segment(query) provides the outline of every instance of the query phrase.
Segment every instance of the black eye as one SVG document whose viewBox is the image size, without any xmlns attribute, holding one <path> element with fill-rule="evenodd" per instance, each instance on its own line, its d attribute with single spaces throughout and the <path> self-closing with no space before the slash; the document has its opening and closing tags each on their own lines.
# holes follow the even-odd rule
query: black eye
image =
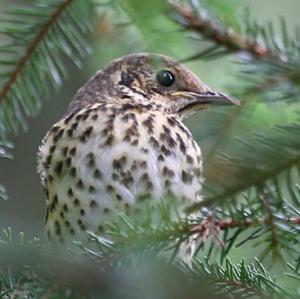
<svg viewBox="0 0 300 299">
<path fill-rule="evenodd" d="M 173 85 L 175 81 L 175 77 L 174 75 L 171 71 L 167 70 L 162 70 L 157 73 L 157 79 L 160 84 L 165 87 L 169 87 Z"/>
</svg>

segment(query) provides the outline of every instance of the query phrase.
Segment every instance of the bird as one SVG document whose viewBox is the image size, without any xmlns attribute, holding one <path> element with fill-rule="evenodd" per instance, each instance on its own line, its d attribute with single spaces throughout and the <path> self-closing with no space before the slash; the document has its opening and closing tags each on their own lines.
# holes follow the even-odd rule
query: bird
<svg viewBox="0 0 300 299">
<path fill-rule="evenodd" d="M 203 171 L 201 150 L 183 120 L 196 111 L 203 110 L 212 105 L 237 105 L 238 101 L 209 87 L 184 65 L 169 57 L 153 53 L 135 53 L 113 60 L 103 70 L 99 70 L 88 82 L 79 89 L 70 103 L 66 113 L 59 121 L 54 124 L 44 138 L 38 152 L 38 171 L 47 196 L 47 208 L 45 226 L 48 240 L 56 244 L 65 244 L 77 240 L 88 242 L 90 232 L 100 236 L 105 234 L 106 225 L 115 219 L 119 213 L 126 213 L 130 216 L 141 212 L 146 203 L 163 201 L 175 197 L 181 209 L 191 204 L 202 200 Z M 193 250 L 189 241 L 182 255 L 191 256 Z"/>
</svg>

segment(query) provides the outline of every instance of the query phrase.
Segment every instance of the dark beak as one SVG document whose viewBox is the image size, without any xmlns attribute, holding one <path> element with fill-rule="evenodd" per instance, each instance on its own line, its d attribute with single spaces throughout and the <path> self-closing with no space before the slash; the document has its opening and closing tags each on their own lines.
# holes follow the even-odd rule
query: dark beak
<svg viewBox="0 0 300 299">
<path fill-rule="evenodd" d="M 185 92 L 186 95 L 191 98 L 191 102 L 201 105 L 201 104 L 206 105 L 240 105 L 240 102 L 236 99 L 225 94 L 218 92 L 217 92 L 210 91 L 205 93 L 189 92 Z"/>
<path fill-rule="evenodd" d="M 202 93 L 191 91 L 178 91 L 171 94 L 177 97 L 181 97 L 186 99 L 187 101 L 184 106 L 179 109 L 180 112 L 186 111 L 185 112 L 205 109 L 212 105 L 240 105 L 239 101 L 233 98 L 222 93 L 213 91 L 209 91 Z"/>
</svg>

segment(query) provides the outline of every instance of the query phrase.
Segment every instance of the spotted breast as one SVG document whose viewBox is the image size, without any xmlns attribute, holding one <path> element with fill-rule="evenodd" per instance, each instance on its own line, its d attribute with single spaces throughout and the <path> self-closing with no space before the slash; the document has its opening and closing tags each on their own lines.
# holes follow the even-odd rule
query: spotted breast
<svg viewBox="0 0 300 299">
<path fill-rule="evenodd" d="M 130 213 L 139 212 L 144 200 L 160 200 L 168 196 L 175 196 L 185 205 L 200 198 L 202 181 L 201 176 L 202 171 L 201 151 L 187 128 L 172 115 L 162 113 L 158 111 L 150 111 L 147 107 L 123 104 L 119 107 L 107 104 L 94 104 L 86 107 L 77 112 L 66 117 L 53 126 L 46 138 L 40 150 L 40 171 L 42 175 L 48 198 L 48 216 L 46 220 L 46 230 L 49 239 L 61 242 L 74 239 L 87 239 L 86 231 L 102 233 L 106 222 L 110 220 L 112 216 L 121 211 Z"/>
</svg>

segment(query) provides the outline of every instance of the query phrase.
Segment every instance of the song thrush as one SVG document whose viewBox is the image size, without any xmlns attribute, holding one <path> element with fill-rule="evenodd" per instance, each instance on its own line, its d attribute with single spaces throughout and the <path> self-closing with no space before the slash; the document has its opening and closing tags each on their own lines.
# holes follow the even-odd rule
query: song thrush
<svg viewBox="0 0 300 299">
<path fill-rule="evenodd" d="M 88 238 L 87 230 L 99 234 L 105 233 L 105 223 L 120 211 L 131 213 L 139 209 L 145 201 L 163 200 L 171 195 L 179 200 L 183 207 L 193 202 L 201 200 L 202 174 L 202 162 L 201 151 L 187 127 L 182 123 L 182 119 L 195 111 L 204 109 L 213 104 L 237 104 L 236 101 L 221 93 L 211 89 L 183 65 L 163 55 L 142 53 L 126 56 L 113 61 L 103 70 L 97 72 L 77 93 L 71 103 L 65 116 L 52 127 L 44 139 L 39 151 L 38 169 L 48 197 L 47 206 L 46 231 L 49 240 L 61 243 L 72 240 L 84 240 Z"/>
</svg>

